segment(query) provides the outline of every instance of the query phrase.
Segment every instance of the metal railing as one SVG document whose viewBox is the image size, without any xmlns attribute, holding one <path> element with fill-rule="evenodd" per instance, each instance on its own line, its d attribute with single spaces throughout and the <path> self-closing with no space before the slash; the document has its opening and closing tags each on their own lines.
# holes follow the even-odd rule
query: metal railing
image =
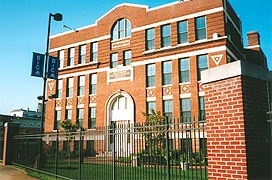
<svg viewBox="0 0 272 180">
<path fill-rule="evenodd" d="M 132 124 L 127 121 L 112 122 L 111 127 L 106 127 L 83 131 L 83 129 L 73 133 L 54 132 L 49 134 L 35 135 L 17 135 L 14 140 L 17 151 L 14 164 L 29 168 L 33 170 L 37 169 L 39 153 L 38 148 L 40 140 L 42 140 L 42 154 L 40 159 L 42 166 L 39 170 L 54 176 L 59 179 L 93 179 L 97 180 L 126 179 L 159 179 L 163 180 L 168 179 L 207 179 L 207 157 L 206 143 L 205 122 L 179 123 L 156 125 Z"/>
<path fill-rule="evenodd" d="M 3 155 L 4 141 L 4 130 L 3 126 L 0 126 L 0 160 L 3 160 Z"/>
</svg>

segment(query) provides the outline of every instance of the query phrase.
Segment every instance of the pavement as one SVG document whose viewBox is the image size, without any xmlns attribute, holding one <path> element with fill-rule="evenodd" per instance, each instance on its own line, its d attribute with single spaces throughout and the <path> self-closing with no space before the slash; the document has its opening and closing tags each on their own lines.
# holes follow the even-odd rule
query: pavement
<svg viewBox="0 0 272 180">
<path fill-rule="evenodd" d="M 37 180 L 37 179 L 27 175 L 27 173 L 25 171 L 12 166 L 4 166 L 4 165 L 0 163 L 0 180 Z"/>
</svg>

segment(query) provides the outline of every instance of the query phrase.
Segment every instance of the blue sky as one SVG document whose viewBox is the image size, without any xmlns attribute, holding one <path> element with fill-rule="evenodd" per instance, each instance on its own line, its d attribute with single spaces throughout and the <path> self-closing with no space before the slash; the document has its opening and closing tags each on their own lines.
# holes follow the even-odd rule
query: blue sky
<svg viewBox="0 0 272 180">
<path fill-rule="evenodd" d="M 117 5 L 123 3 L 130 3 L 146 5 L 150 7 L 154 7 L 168 3 L 174 2 L 174 0 L 110 0 L 103 1 L 95 0 L 0 0 L 0 20 L 1 24 L 0 33 L 0 56 L 1 60 L 0 71 L 0 114 L 7 114 L 12 110 L 20 108 L 24 109 L 28 108 L 35 110 L 38 101 L 36 97 L 42 94 L 42 86 L 43 82 L 41 78 L 33 77 L 30 76 L 32 57 L 32 52 L 44 53 L 46 48 L 46 42 L 48 18 L 49 12 L 54 13 L 59 12 L 63 14 L 63 22 L 56 22 L 52 21 L 51 26 L 51 35 L 67 31 L 61 27 L 64 24 L 74 28 L 78 28 L 96 23 L 95 21 Z M 261 45 L 268 60 L 269 68 L 272 69 L 272 4 L 271 0 L 254 1 L 240 0 L 230 0 L 230 2 L 242 21 L 245 46 L 247 46 L 246 33 L 251 31 L 258 30 L 261 36 Z"/>
</svg>

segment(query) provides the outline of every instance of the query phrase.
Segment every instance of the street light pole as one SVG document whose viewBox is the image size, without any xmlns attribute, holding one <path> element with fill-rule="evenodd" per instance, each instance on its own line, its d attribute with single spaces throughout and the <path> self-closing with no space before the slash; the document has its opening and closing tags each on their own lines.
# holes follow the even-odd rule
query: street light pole
<svg viewBox="0 0 272 180">
<path fill-rule="evenodd" d="M 49 53 L 50 35 L 51 21 L 51 17 L 53 17 L 55 21 L 61 21 L 62 19 L 62 14 L 58 13 L 55 14 L 49 13 L 48 25 L 47 40 L 46 48 L 45 59 L 44 67 L 43 82 L 43 87 L 42 104 L 41 120 L 41 124 L 40 131 L 41 137 L 39 145 L 39 158 L 38 169 L 41 169 L 42 165 L 42 160 L 41 162 L 42 154 L 42 135 L 44 132 L 44 122 L 45 116 L 44 118 L 45 112 L 45 101 L 46 91 L 47 75 L 48 75 L 47 71 L 48 61 Z"/>
<path fill-rule="evenodd" d="M 46 47 L 45 60 L 45 64 L 43 80 L 44 81 L 43 86 L 42 105 L 41 122 L 41 135 L 44 131 L 44 122 L 45 106 L 45 95 L 46 91 L 47 75 L 47 68 L 49 53 L 50 37 L 51 20 L 51 16 L 52 17 L 57 21 L 61 21 L 62 19 L 62 14 L 58 13 L 54 14 L 49 13 L 48 25 L 47 42 Z"/>
</svg>

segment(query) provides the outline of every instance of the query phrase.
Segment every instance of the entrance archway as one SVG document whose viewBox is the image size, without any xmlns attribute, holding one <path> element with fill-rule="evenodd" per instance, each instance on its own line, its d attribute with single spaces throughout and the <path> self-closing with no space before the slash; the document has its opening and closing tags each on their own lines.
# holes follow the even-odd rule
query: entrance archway
<svg viewBox="0 0 272 180">
<path fill-rule="evenodd" d="M 109 98 L 106 105 L 107 116 L 105 124 L 109 127 L 110 126 L 114 123 L 116 128 L 115 128 L 114 132 L 112 131 L 109 133 L 111 134 L 106 137 L 106 144 L 105 144 L 107 151 L 108 151 L 112 152 L 115 145 L 115 152 L 118 157 L 126 157 L 130 155 L 132 148 L 132 140 L 130 134 L 131 128 L 134 122 L 134 117 L 135 107 L 133 99 L 128 93 L 122 90 L 119 90 L 111 96 Z"/>
</svg>

